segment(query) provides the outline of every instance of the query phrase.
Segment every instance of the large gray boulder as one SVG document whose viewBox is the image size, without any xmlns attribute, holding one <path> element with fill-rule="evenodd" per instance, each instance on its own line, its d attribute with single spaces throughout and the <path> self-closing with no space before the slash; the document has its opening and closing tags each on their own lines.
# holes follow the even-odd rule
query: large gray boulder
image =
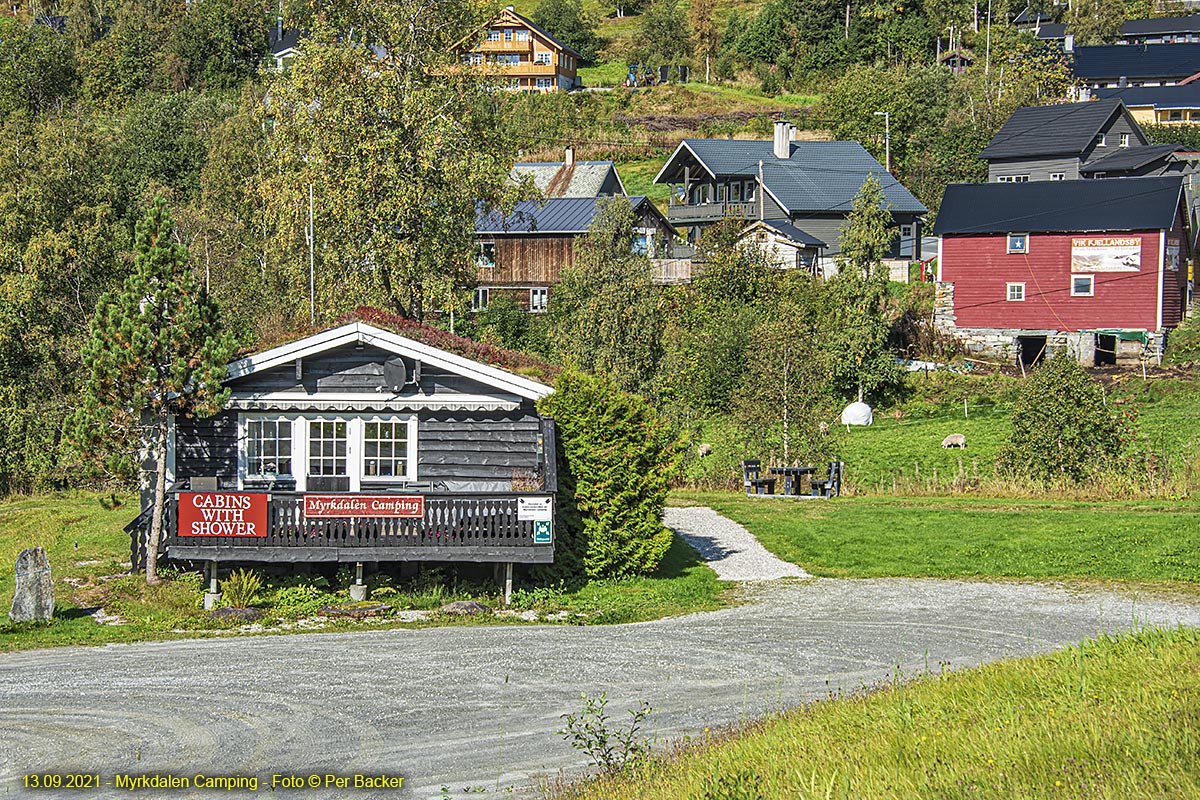
<svg viewBox="0 0 1200 800">
<path fill-rule="evenodd" d="M 45 622 L 52 619 L 55 605 L 54 590 L 49 563 L 44 549 L 40 547 L 22 549 L 16 560 L 15 567 L 16 588 L 9 616 L 14 622 Z"/>
</svg>

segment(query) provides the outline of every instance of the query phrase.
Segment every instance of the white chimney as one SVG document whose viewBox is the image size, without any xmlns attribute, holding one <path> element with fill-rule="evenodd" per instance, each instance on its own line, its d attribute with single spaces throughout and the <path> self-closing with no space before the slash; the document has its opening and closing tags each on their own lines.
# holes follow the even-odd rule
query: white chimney
<svg viewBox="0 0 1200 800">
<path fill-rule="evenodd" d="M 575 165 L 575 150 L 574 146 L 567 146 L 565 150 L 564 166 L 569 167 Z"/>
<path fill-rule="evenodd" d="M 774 124 L 774 130 L 773 151 L 776 158 L 786 160 L 790 158 L 789 123 L 783 120 L 776 120 Z"/>
<path fill-rule="evenodd" d="M 1073 53 L 1074 49 L 1074 36 L 1070 34 L 1064 36 L 1064 51 L 1068 53 Z"/>
<path fill-rule="evenodd" d="M 796 126 L 789 123 L 788 129 L 789 133 L 789 141 L 797 141 L 798 134 L 798 130 Z"/>
</svg>

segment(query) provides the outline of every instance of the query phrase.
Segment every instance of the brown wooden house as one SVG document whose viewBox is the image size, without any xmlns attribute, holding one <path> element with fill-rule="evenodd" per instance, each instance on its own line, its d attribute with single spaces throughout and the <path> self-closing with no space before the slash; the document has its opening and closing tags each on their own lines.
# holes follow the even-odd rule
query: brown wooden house
<svg viewBox="0 0 1200 800">
<path fill-rule="evenodd" d="M 514 11 L 513 6 L 507 6 L 482 31 L 459 45 L 463 62 L 467 64 L 487 68 L 506 79 L 506 87 L 514 91 L 541 92 L 565 91 L 578 88 L 581 84 L 577 74 L 582 58 L 578 52 L 557 40 L 548 32 Z"/>
<path fill-rule="evenodd" d="M 481 208 L 476 223 L 478 280 L 472 310 L 483 310 L 498 293 L 510 294 L 522 308 L 535 313 L 546 311 L 553 286 L 559 282 L 562 269 L 574 265 L 576 239 L 588 231 L 607 198 L 591 197 L 567 197 L 519 202 L 510 215 Z M 618 197 L 632 205 L 638 218 L 633 250 L 647 254 L 655 263 L 670 258 L 675 232 L 661 212 L 645 196 Z"/>
</svg>

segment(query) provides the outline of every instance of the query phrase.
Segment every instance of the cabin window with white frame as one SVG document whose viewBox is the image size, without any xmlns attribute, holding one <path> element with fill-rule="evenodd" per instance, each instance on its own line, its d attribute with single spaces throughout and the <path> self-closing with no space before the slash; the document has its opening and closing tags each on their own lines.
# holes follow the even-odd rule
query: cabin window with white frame
<svg viewBox="0 0 1200 800">
<path fill-rule="evenodd" d="M 718 184 L 716 188 L 716 201 L 719 203 L 725 201 L 726 197 L 726 184 Z"/>
<path fill-rule="evenodd" d="M 488 41 L 493 42 L 501 41 L 502 34 L 500 30 L 494 30 L 489 31 L 487 38 Z"/>
<path fill-rule="evenodd" d="M 740 182 L 731 183 L 729 190 L 730 194 L 729 198 L 730 202 L 742 202 L 742 185 Z"/>
<path fill-rule="evenodd" d="M 1006 300 L 1012 302 L 1023 302 L 1025 299 L 1025 283 L 1013 283 L 1011 282 L 1006 284 Z"/>
<path fill-rule="evenodd" d="M 248 419 L 246 423 L 246 477 L 251 478 L 262 478 L 273 479 L 279 476 L 292 476 L 292 457 L 291 450 L 292 436 L 291 421 L 284 419 Z"/>
<path fill-rule="evenodd" d="M 1049 181 L 1061 181 L 1065 180 L 1065 173 L 1061 172 L 1055 173 L 1049 173 Z"/>
<path fill-rule="evenodd" d="M 1071 282 L 1071 296 L 1076 297 L 1089 297 L 1094 296 L 1094 275 L 1072 275 Z"/>
<path fill-rule="evenodd" d="M 496 246 L 494 242 L 481 242 L 477 244 L 476 265 L 479 268 L 494 268 L 496 265 Z"/>
<path fill-rule="evenodd" d="M 912 257 L 914 249 L 914 226 L 910 224 L 900 226 L 900 240 L 899 255 L 902 257 Z"/>
<path fill-rule="evenodd" d="M 521 42 L 528 41 L 530 37 L 530 34 L 528 30 L 521 29 L 515 31 L 515 41 L 519 41 Z"/>
<path fill-rule="evenodd" d="M 310 419 L 308 429 L 309 449 L 308 458 L 308 476 L 347 476 L 347 446 L 348 442 L 347 421 L 339 419 Z"/>
<path fill-rule="evenodd" d="M 1011 233 L 1007 235 L 1007 252 L 1011 254 L 1023 254 L 1028 252 L 1028 235 L 1024 233 Z"/>
<path fill-rule="evenodd" d="M 1107 146 L 1106 135 L 1107 134 L 1101 133 L 1096 135 L 1095 140 L 1095 145 L 1098 147 L 1103 147 Z"/>
<path fill-rule="evenodd" d="M 529 310 L 534 313 L 542 313 L 546 311 L 548 307 L 548 289 L 545 287 L 534 287 L 529 290 Z"/>
<path fill-rule="evenodd" d="M 751 202 L 756 199 L 756 187 L 757 185 L 755 181 L 746 181 L 745 188 L 744 197 L 746 201 Z"/>
<path fill-rule="evenodd" d="M 514 29 L 504 29 L 504 41 L 513 41 L 514 35 Z"/>
<path fill-rule="evenodd" d="M 484 287 L 474 289 L 472 300 L 471 310 L 477 312 L 485 310 L 488 306 L 489 302 L 489 289 Z"/>
<path fill-rule="evenodd" d="M 537 78 L 536 88 L 541 89 L 551 89 L 555 86 L 552 78 Z"/>
<path fill-rule="evenodd" d="M 552 54 L 548 52 L 537 52 L 535 55 L 535 63 L 539 65 L 551 65 Z"/>
<path fill-rule="evenodd" d="M 386 419 L 376 418 L 363 420 L 362 479 L 367 480 L 408 480 L 410 461 L 410 421 L 405 419 Z"/>
<path fill-rule="evenodd" d="M 1006 176 L 997 176 L 997 182 L 1002 183 L 1020 183 L 1029 182 L 1030 176 L 1028 175 L 1010 175 Z"/>
<path fill-rule="evenodd" d="M 1121 133 L 1120 135 L 1119 146 L 1123 148 L 1128 148 L 1130 144 L 1130 133 Z"/>
</svg>

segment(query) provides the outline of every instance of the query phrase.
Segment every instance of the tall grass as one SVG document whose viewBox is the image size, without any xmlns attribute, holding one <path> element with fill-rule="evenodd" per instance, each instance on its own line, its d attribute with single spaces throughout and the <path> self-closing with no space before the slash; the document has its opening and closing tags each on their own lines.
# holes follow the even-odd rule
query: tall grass
<svg viewBox="0 0 1200 800">
<path fill-rule="evenodd" d="M 1088 798 L 1099 800 L 1197 797 L 1200 775 L 1200 631 L 1181 629 L 1170 631 L 1152 630 L 1117 638 L 1107 636 L 1051 655 L 1001 662 L 962 673 L 929 674 L 915 681 L 831 698 L 739 730 L 731 730 L 681 745 L 666 755 L 641 762 L 612 777 L 551 789 L 551 797 L 596 800 L 803 798 Z"/>
</svg>

